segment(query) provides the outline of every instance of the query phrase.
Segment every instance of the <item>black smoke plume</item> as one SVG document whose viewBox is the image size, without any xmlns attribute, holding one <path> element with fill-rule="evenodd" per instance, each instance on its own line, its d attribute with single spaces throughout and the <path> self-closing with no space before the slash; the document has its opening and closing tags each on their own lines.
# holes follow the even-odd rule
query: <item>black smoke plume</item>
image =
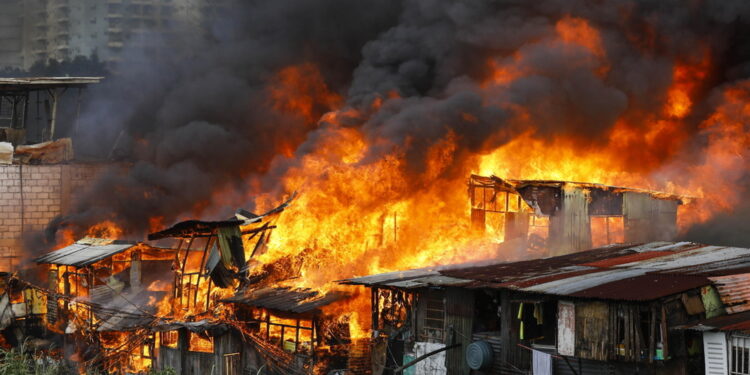
<svg viewBox="0 0 750 375">
<path fill-rule="evenodd" d="M 290 1 L 249 1 L 210 26 L 207 32 L 184 32 L 176 39 L 158 41 L 159 52 L 153 60 L 138 50 L 129 50 L 116 75 L 92 90 L 76 144 L 83 154 L 116 157 L 132 163 L 125 174 L 115 169 L 100 179 L 71 214 L 53 224 L 81 229 L 104 219 L 113 219 L 137 237 L 148 230 L 148 217 L 163 217 L 166 224 L 201 207 L 228 204 L 214 201 L 215 191 L 236 192 L 238 198 L 248 191 L 273 189 L 276 178 L 298 163 L 301 156 L 318 148 L 333 125 L 277 109 L 269 99 L 269 89 L 281 68 L 308 63 L 318 68 L 328 89 L 344 97 L 344 106 L 356 109 L 359 115 L 342 125 L 358 127 L 373 145 L 361 163 L 368 163 L 394 153 L 402 157 L 406 176 L 421 176 L 426 167 L 425 157 L 433 145 L 451 136 L 458 145 L 451 166 L 433 178 L 455 178 L 466 171 L 459 168 L 470 155 L 490 151 L 532 127 L 538 137 L 576 136 L 583 149 L 603 144 L 618 118 L 641 119 L 662 108 L 676 62 L 700 61 L 705 50 L 713 64 L 695 97 L 690 132 L 695 133 L 712 109 L 706 98 L 719 88 L 747 78 L 750 73 L 750 3 L 743 1 L 480 1 L 416 0 L 361 2 L 340 0 Z M 599 32 L 600 50 L 562 43 L 555 25 L 564 18 L 583 19 Z M 525 74 L 506 85 L 485 85 L 494 72 L 488 61 L 522 67 Z M 638 161 L 642 156 L 668 164 L 675 155 L 643 148 L 644 155 L 622 155 Z M 313 112 L 318 117 L 333 109 L 321 102 Z M 292 157 L 279 155 L 281 148 L 290 149 Z M 647 168 L 633 161 L 632 170 Z"/>
</svg>

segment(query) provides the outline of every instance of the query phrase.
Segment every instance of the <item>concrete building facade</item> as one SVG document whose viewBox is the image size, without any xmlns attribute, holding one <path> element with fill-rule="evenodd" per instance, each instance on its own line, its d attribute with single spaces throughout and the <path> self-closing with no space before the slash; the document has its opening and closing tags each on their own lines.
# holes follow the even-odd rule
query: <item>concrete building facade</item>
<svg viewBox="0 0 750 375">
<path fill-rule="evenodd" d="M 24 43 L 24 4 L 22 0 L 5 0 L 0 3 L 0 68 L 6 67 L 21 68 L 24 64 L 24 55 L 23 51 Z"/>
<path fill-rule="evenodd" d="M 159 54 L 159 41 L 188 31 L 199 32 L 206 29 L 209 24 L 221 18 L 229 10 L 233 0 L 7 0 L 0 3 L 0 68 L 8 67 L 29 69 L 35 62 L 53 59 L 60 61 L 97 54 L 101 60 L 112 66 L 120 60 L 124 49 L 131 47 L 143 52 L 145 56 Z"/>
</svg>

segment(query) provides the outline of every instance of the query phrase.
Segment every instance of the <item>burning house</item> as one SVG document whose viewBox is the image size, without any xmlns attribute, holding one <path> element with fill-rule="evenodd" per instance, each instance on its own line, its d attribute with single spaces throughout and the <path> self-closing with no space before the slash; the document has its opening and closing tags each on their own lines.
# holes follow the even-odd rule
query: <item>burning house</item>
<svg viewBox="0 0 750 375">
<path fill-rule="evenodd" d="M 469 181 L 472 227 L 480 231 L 486 231 L 499 237 L 505 242 L 521 240 L 529 248 L 551 255 L 560 255 L 613 243 L 661 241 L 673 240 L 677 233 L 677 210 L 686 198 L 675 195 L 637 189 L 609 186 L 599 184 L 558 181 L 526 180 L 505 180 L 494 176 L 488 177 L 472 175 Z"/>
<path fill-rule="evenodd" d="M 148 235 L 149 243 L 130 243 L 109 239 L 86 238 L 35 259 L 38 264 L 49 264 L 49 288 L 43 290 L 40 327 L 62 333 L 66 358 L 80 358 L 78 365 L 96 367 L 111 372 L 139 372 L 149 368 L 172 368 L 183 374 L 219 373 L 232 375 L 245 371 L 290 374 L 341 372 L 358 374 L 386 372 L 433 352 L 445 350 L 412 368 L 424 373 L 440 367 L 452 374 L 466 366 L 460 346 L 468 346 L 467 337 L 482 337 L 497 350 L 510 345 L 553 345 L 544 341 L 524 342 L 533 335 L 508 328 L 518 322 L 489 318 L 494 312 L 512 310 L 522 317 L 524 302 L 548 319 L 537 324 L 548 341 L 554 336 L 549 325 L 556 313 L 553 297 L 526 295 L 527 290 L 516 290 L 511 298 L 501 286 L 505 281 L 489 281 L 446 274 L 462 269 L 458 267 L 408 271 L 391 280 L 390 274 L 349 280 L 345 283 L 373 288 L 371 300 L 340 287 L 309 287 L 303 276 L 308 254 L 278 258 L 271 262 L 258 261 L 266 252 L 280 216 L 295 199 L 294 193 L 289 200 L 259 216 L 241 209 L 226 221 L 187 220 Z M 496 231 L 505 237 L 489 236 L 490 243 L 502 242 L 498 246 L 528 246 L 530 255 L 535 251 L 568 253 L 595 241 L 618 242 L 634 240 L 646 221 L 655 223 L 645 237 L 673 236 L 680 197 L 632 189 L 581 183 L 503 180 L 496 177 L 470 177 L 471 224 L 475 233 Z M 626 257 L 642 251 L 624 245 L 584 253 L 592 256 L 569 254 L 572 260 L 560 266 L 577 276 L 592 277 L 597 266 L 587 265 L 614 255 Z M 348 303 L 372 307 L 373 340 L 354 331 Z M 501 364 L 523 369 L 529 354 L 521 350 L 508 354 Z M 673 290 L 646 300 L 654 307 L 657 300 L 688 289 Z M 536 267 L 503 263 L 516 270 Z M 610 358 L 580 355 L 582 361 Z M 523 277 L 546 279 L 554 276 L 532 274 Z M 554 272 L 547 265 L 538 267 L 541 272 Z M 120 233 L 113 229 L 105 234 L 116 237 Z M 666 255 L 666 249 L 648 254 Z M 515 341 L 501 344 L 512 334 Z M 595 223 L 602 217 L 603 228 Z M 657 323 L 657 314 L 649 322 Z"/>
<path fill-rule="evenodd" d="M 372 3 L 325 0 L 310 2 L 238 2 L 222 19 L 199 33 L 188 32 L 150 39 L 145 51 L 123 46 L 123 65 L 97 89 L 68 130 L 54 110 L 64 90 L 94 84 L 98 79 L 0 80 L 0 137 L 11 142 L 0 146 L 0 169 L 0 254 L 9 271 L 18 261 L 74 246 L 71 264 L 49 262 L 11 278 L 6 310 L 11 312 L 8 338 L 55 333 L 70 362 L 114 372 L 145 372 L 149 367 L 174 368 L 183 373 L 470 372 L 464 355 L 469 346 L 494 353 L 491 364 L 502 371 L 528 370 L 535 353 L 551 352 L 550 367 L 573 372 L 608 361 L 618 371 L 679 371 L 679 360 L 708 363 L 710 358 L 695 353 L 701 342 L 724 353 L 739 352 L 742 312 L 733 312 L 731 298 L 743 290 L 741 276 L 700 263 L 725 249 L 671 242 L 721 243 L 732 240 L 715 233 L 744 231 L 736 216 L 716 231 L 715 220 L 735 208 L 745 213 L 750 153 L 750 72 L 745 48 L 750 7 L 739 1 L 672 4 L 644 1 L 605 2 L 389 1 Z M 73 139 L 77 147 L 105 160 L 127 162 L 127 171 L 114 165 L 98 177 L 69 153 Z M 123 229 L 112 236 L 89 234 L 90 228 L 107 221 Z M 279 197 L 300 190 L 294 204 L 274 212 Z M 117 246 L 134 246 L 89 263 L 84 254 L 108 254 Z M 694 213 L 684 215 L 688 196 L 698 198 Z M 28 118 L 42 124 L 37 133 L 22 125 Z M 588 282 L 614 283 L 603 294 Z M 727 314 L 713 317 L 717 297 Z M 626 294 L 631 289 L 647 289 L 643 297 Z M 726 366 L 745 361 L 727 354 Z M 233 211 L 240 206 L 266 215 Z M 128 63 L 131 53 L 146 63 Z M 94 343 L 82 349 L 69 341 Z M 159 259 L 145 259 L 145 248 Z"/>
<path fill-rule="evenodd" d="M 640 245 L 615 245 L 549 258 L 485 265 L 463 264 L 388 273 L 344 280 L 345 284 L 364 285 L 372 289 L 373 331 L 381 344 L 375 344 L 373 360 L 381 362 L 380 373 L 397 373 L 412 364 L 418 373 L 445 374 L 489 374 L 538 372 L 559 374 L 642 373 L 667 374 L 747 374 L 749 314 L 750 305 L 741 291 L 747 280 L 750 249 L 710 246 L 691 243 L 652 242 Z"/>
<path fill-rule="evenodd" d="M 157 306 L 153 303 L 166 297 L 168 290 L 160 285 L 160 277 L 171 272 L 171 266 L 174 250 L 153 247 L 143 243 L 131 243 L 109 239 L 85 238 L 75 243 L 44 255 L 36 259 L 37 264 L 49 265 L 48 278 L 48 288 L 43 290 L 46 302 L 43 319 L 38 323 L 44 323 L 50 332 L 63 334 L 63 350 L 66 358 L 79 358 L 86 366 L 110 371 L 120 367 L 131 371 L 150 366 L 154 358 L 154 336 L 150 328 L 156 321 Z M 43 291 L 29 284 L 31 290 Z"/>
</svg>

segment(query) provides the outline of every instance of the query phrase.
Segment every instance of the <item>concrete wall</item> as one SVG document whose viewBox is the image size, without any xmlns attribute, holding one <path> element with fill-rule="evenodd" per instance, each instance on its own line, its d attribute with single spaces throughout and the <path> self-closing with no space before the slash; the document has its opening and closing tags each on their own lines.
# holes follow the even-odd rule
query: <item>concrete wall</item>
<svg viewBox="0 0 750 375">
<path fill-rule="evenodd" d="M 45 228 L 49 221 L 58 215 L 68 212 L 86 188 L 106 166 L 102 164 L 67 164 L 65 165 L 0 165 L 0 271 L 12 271 L 14 266 L 21 260 L 21 241 L 23 234 Z"/>
</svg>

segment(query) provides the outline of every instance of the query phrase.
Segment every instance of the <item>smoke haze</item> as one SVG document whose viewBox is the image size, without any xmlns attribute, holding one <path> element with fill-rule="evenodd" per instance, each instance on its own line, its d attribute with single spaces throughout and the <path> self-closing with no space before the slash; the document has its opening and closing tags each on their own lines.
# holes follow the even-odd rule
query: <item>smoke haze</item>
<svg viewBox="0 0 750 375">
<path fill-rule="evenodd" d="M 325 0 L 321 1 L 255 1 L 242 6 L 207 32 L 187 31 L 176 40 L 161 41 L 159 57 L 146 64 L 128 64 L 128 57 L 142 62 L 143 51 L 129 50 L 118 74 L 91 90 L 91 99 L 83 112 L 76 146 L 82 154 L 117 157 L 134 163 L 125 174 L 116 169 L 102 177 L 70 215 L 52 223 L 51 234 L 58 226 L 82 230 L 104 219 L 114 220 L 136 239 L 149 230 L 149 217 L 157 217 L 166 225 L 190 215 L 224 217 L 240 204 L 254 210 L 253 194 L 279 197 L 292 187 L 283 181 L 293 171 L 306 168 L 306 157 L 330 150 L 332 138 L 364 150 L 352 168 L 363 170 L 380 163 L 393 163 L 401 180 L 371 202 L 398 200 L 443 183 L 459 184 L 480 165 L 479 158 L 524 135 L 549 145 L 564 139 L 583 153 L 604 148 L 613 149 L 620 171 L 643 175 L 643 187 L 667 189 L 672 184 L 688 186 L 697 171 L 709 173 L 719 185 L 747 188 L 747 134 L 743 124 L 732 130 L 734 142 L 727 157 L 716 158 L 717 142 L 729 137 L 709 124 L 745 120 L 749 109 L 727 104 L 726 90 L 733 90 L 738 103 L 746 103 L 750 70 L 750 3 L 743 1 L 474 1 L 416 0 L 365 2 Z M 745 203 L 732 212 L 734 198 L 716 215 L 684 233 L 686 239 L 733 244 L 750 244 L 740 224 L 750 211 Z M 689 110 L 665 114 L 676 88 L 687 93 Z M 613 132 L 626 128 L 629 136 L 614 142 Z M 329 159 L 333 170 L 343 162 Z M 708 194 L 710 183 L 697 189 Z"/>
</svg>

